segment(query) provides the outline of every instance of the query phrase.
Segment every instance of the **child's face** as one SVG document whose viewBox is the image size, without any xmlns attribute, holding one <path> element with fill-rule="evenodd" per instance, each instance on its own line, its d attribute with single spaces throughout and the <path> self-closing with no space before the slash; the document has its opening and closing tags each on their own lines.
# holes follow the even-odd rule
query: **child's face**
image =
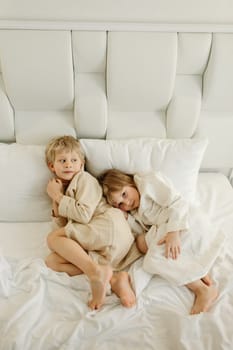
<svg viewBox="0 0 233 350">
<path fill-rule="evenodd" d="M 55 173 L 58 178 L 62 180 L 69 181 L 81 170 L 83 163 L 80 158 L 77 152 L 73 151 L 62 151 L 56 153 L 55 159 L 54 163 L 49 165 L 50 169 Z"/>
<path fill-rule="evenodd" d="M 114 192 L 111 194 L 113 206 L 118 208 L 124 211 L 130 211 L 139 207 L 140 201 L 140 196 L 138 191 L 135 187 L 127 186 L 123 186 L 122 190 Z"/>
</svg>

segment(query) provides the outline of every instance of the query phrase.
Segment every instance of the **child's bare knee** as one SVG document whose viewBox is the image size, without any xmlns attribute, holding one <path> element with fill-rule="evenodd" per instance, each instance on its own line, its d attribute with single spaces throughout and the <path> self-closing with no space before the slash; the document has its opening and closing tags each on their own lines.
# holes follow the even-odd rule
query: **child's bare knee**
<svg viewBox="0 0 233 350">
<path fill-rule="evenodd" d="M 55 253 L 52 253 L 45 258 L 45 262 L 47 266 L 48 267 L 56 271 L 57 269 L 57 262 L 55 258 Z"/>
<path fill-rule="evenodd" d="M 55 231 L 50 232 L 47 237 L 47 244 L 49 248 L 49 249 L 53 250 L 53 244 L 55 240 L 59 237 L 65 236 L 65 232 L 63 228 Z"/>
<path fill-rule="evenodd" d="M 45 258 L 45 262 L 48 268 L 49 266 L 50 268 L 51 262 L 51 260 L 50 255 Z"/>
<path fill-rule="evenodd" d="M 54 232 L 52 232 L 48 234 L 47 239 L 47 244 L 50 250 L 51 249 L 52 251 L 52 247 L 54 238 Z"/>
</svg>

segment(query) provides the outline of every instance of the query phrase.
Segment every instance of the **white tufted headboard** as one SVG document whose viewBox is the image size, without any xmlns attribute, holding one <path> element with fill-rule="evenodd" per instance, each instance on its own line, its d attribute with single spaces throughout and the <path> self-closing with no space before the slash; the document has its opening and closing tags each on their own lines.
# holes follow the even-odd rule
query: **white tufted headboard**
<svg viewBox="0 0 233 350">
<path fill-rule="evenodd" d="M 202 165 L 202 169 L 221 170 L 228 175 L 233 165 L 233 64 L 233 31 L 225 32 L 221 26 L 216 31 L 202 30 L 206 26 L 200 25 L 190 31 L 188 26 L 175 25 L 142 27 L 136 25 L 130 27 L 107 25 L 94 29 L 93 25 L 79 26 L 74 21 L 68 25 L 58 20 L 55 27 L 45 23 L 39 25 L 34 22 L 30 25 L 25 21 L 25 29 L 21 23 L 1 21 L 0 40 L 0 142 L 31 144 L 44 144 L 54 135 L 69 134 L 82 138 L 110 139 L 136 137 L 177 138 L 206 137 L 210 140 Z"/>
</svg>

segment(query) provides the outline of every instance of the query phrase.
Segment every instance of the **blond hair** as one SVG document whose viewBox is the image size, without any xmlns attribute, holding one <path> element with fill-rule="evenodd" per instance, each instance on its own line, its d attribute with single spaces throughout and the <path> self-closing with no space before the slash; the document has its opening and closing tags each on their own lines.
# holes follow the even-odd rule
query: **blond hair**
<svg viewBox="0 0 233 350">
<path fill-rule="evenodd" d="M 72 136 L 66 135 L 64 136 L 63 136 L 51 139 L 49 143 L 47 145 L 45 151 L 45 157 L 47 165 L 52 164 L 54 163 L 57 152 L 66 151 L 73 151 L 77 152 L 78 155 L 83 163 L 85 162 L 85 157 L 84 152 L 79 141 Z"/>
<path fill-rule="evenodd" d="M 133 175 L 127 174 L 116 169 L 109 169 L 99 177 L 99 181 L 103 188 L 103 193 L 109 203 L 112 204 L 112 195 L 114 192 L 121 191 L 123 187 L 128 186 L 136 188 L 135 181 L 134 183 Z"/>
</svg>

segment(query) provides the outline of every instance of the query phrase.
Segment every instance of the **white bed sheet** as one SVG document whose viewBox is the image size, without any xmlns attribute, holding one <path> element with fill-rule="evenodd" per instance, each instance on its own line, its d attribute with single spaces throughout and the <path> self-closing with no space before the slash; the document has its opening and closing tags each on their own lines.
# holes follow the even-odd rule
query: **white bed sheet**
<svg viewBox="0 0 233 350">
<path fill-rule="evenodd" d="M 220 174 L 206 174 L 199 175 L 198 188 L 198 198 L 204 211 L 208 213 L 214 225 L 220 225 L 227 233 L 227 244 L 210 272 L 214 281 L 219 288 L 219 296 L 209 312 L 192 316 L 188 314 L 193 302 L 193 295 L 186 287 L 172 287 L 164 280 L 156 276 L 152 278 L 141 270 L 141 260 L 137 261 L 131 269 L 130 273 L 135 285 L 137 296 L 137 305 L 131 309 L 127 309 L 121 306 L 117 297 L 112 294 L 107 296 L 105 305 L 98 311 L 90 311 L 86 305 L 90 292 L 89 285 L 85 276 L 68 277 L 65 273 L 55 273 L 46 267 L 43 259 L 47 255 L 46 236 L 50 229 L 50 223 L 0 223 L 0 249 L 1 253 L 0 264 L 1 277 L 0 282 L 0 350 L 48 350 L 52 349 L 87 350 L 93 349 L 100 350 L 140 349 L 172 350 L 177 349 L 232 350 L 233 338 L 232 329 L 233 299 L 233 190 L 226 178 Z"/>
</svg>

